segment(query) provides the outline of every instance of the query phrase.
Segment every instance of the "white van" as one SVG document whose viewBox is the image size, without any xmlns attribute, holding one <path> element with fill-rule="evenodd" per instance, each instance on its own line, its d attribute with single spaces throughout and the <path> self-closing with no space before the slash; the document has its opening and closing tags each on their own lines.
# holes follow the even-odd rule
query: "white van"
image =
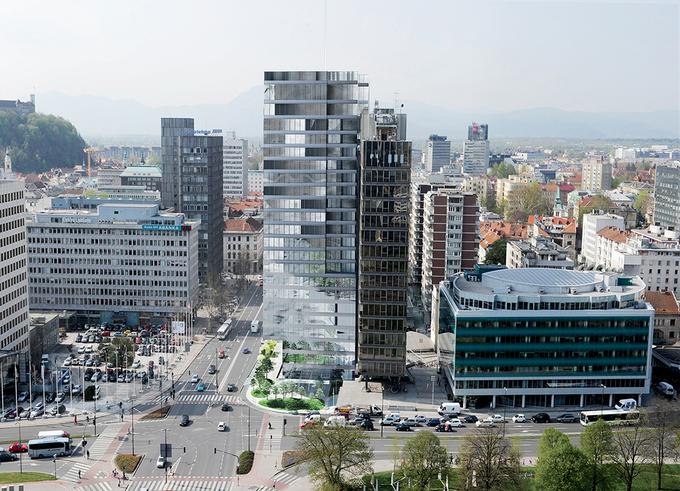
<svg viewBox="0 0 680 491">
<path fill-rule="evenodd" d="M 676 392 L 674 388 L 670 383 L 664 382 L 663 381 L 658 383 L 656 387 L 657 390 L 660 394 L 671 398 L 675 396 Z"/>
<path fill-rule="evenodd" d="M 637 407 L 637 401 L 634 399 L 621 399 L 615 406 L 615 408 L 621 411 L 628 411 L 635 410 Z"/>
<path fill-rule="evenodd" d="M 438 410 L 438 414 L 442 416 L 458 416 L 462 411 L 461 407 L 459 403 L 449 402 L 445 402 L 440 405 Z"/>
<path fill-rule="evenodd" d="M 325 427 L 345 427 L 347 421 L 345 417 L 343 416 L 332 416 L 328 418 L 324 424 Z"/>
</svg>

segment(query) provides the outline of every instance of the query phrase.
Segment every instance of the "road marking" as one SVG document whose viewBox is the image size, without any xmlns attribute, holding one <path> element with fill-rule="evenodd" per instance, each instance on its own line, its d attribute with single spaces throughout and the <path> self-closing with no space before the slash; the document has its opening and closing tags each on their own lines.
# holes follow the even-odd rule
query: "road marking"
<svg viewBox="0 0 680 491">
<path fill-rule="evenodd" d="M 238 357 L 241 353 L 246 340 L 248 339 L 248 335 L 246 334 L 243 339 L 237 353 L 232 360 L 232 362 L 229 367 L 225 374 L 224 379 L 222 383 L 219 388 L 220 393 L 227 384 L 229 379 L 229 375 L 231 371 L 235 365 Z M 263 307 L 261 304 L 258 310 L 255 315 L 256 319 Z M 244 312 L 241 315 L 246 312 L 244 308 Z"/>
</svg>

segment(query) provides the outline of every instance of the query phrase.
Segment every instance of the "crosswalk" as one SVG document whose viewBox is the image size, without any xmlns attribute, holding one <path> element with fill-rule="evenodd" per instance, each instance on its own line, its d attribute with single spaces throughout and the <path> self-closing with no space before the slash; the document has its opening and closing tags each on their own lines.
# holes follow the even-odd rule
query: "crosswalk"
<svg viewBox="0 0 680 491">
<path fill-rule="evenodd" d="M 166 484 L 162 478 L 155 480 L 136 480 L 127 487 L 128 491 L 190 491 L 228 491 L 236 487 L 236 483 L 229 481 L 216 479 L 212 480 L 176 480 L 170 479 Z"/>
<path fill-rule="evenodd" d="M 263 485 L 258 487 L 255 491 L 273 491 L 280 490 L 285 487 L 292 489 L 297 489 L 293 485 L 299 478 L 299 476 L 292 475 L 284 472 L 277 475 L 275 479 L 273 479 L 274 483 L 270 486 Z"/>
<path fill-rule="evenodd" d="M 84 486 L 77 488 L 80 491 L 112 491 L 113 487 L 110 483 L 106 482 L 100 482 L 93 484 Z"/>
<path fill-rule="evenodd" d="M 238 396 L 234 396 L 212 393 L 214 394 L 192 393 L 182 393 L 177 396 L 176 402 L 185 403 L 221 403 L 226 402 L 233 405 L 242 404 Z"/>
<path fill-rule="evenodd" d="M 121 423 L 108 424 L 91 446 L 86 446 L 80 456 L 71 458 L 75 460 L 70 469 L 60 478 L 73 482 L 78 482 L 86 473 L 94 463 L 98 461 L 107 451 L 112 441 L 117 437 L 122 425 Z M 85 459 L 84 454 L 88 449 L 90 453 L 89 461 Z"/>
</svg>

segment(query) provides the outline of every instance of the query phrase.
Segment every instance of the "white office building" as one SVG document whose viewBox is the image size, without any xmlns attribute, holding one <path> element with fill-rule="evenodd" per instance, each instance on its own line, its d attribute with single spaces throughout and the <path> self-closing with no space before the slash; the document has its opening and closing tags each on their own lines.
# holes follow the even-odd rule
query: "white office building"
<svg viewBox="0 0 680 491">
<path fill-rule="evenodd" d="M 597 240 L 597 233 L 608 227 L 614 227 L 625 230 L 625 225 L 624 218 L 615 214 L 593 212 L 583 215 L 582 245 L 581 250 L 580 263 L 583 263 L 590 267 L 597 266 L 597 251 L 598 247 Z"/>
<path fill-rule="evenodd" d="M 473 123 L 468 128 L 468 137 L 464 144 L 463 167 L 463 173 L 467 175 L 478 176 L 486 175 L 487 170 L 489 166 L 489 156 L 488 125 L 484 124 L 480 125 Z"/>
<path fill-rule="evenodd" d="M 248 194 L 251 195 L 253 194 L 262 195 L 264 191 L 264 172 L 261 170 L 250 170 L 248 173 Z"/>
<path fill-rule="evenodd" d="M 103 202 L 94 209 L 52 209 L 37 211 L 30 215 L 27 225 L 29 253 L 29 288 L 31 309 L 53 311 L 73 311 L 97 322 L 109 322 L 119 319 L 132 325 L 153 317 L 167 317 L 186 312 L 196 305 L 198 290 L 198 237 L 199 221 L 188 221 L 183 213 L 160 212 L 158 203 Z"/>
<path fill-rule="evenodd" d="M 248 171 L 247 167 L 248 153 L 248 140 L 236 138 L 235 132 L 227 132 L 223 137 L 223 197 L 241 197 L 248 194 Z"/>
<path fill-rule="evenodd" d="M 451 162 L 451 142 L 447 140 L 447 136 L 441 136 L 433 134 L 429 136 L 426 145 L 424 156 L 424 167 L 426 172 L 431 173 L 436 173 L 440 171 L 442 167 L 449 166 Z"/>
</svg>

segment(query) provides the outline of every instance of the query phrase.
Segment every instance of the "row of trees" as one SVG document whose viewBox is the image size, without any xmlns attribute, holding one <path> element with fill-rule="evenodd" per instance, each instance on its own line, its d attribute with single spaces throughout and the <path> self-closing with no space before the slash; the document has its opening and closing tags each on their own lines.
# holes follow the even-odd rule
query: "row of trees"
<svg viewBox="0 0 680 491">
<path fill-rule="evenodd" d="M 544 491 L 611 491 L 624 485 L 626 490 L 630 491 L 643 472 L 652 465 L 656 473 L 657 489 L 663 489 L 664 466 L 668 460 L 680 460 L 680 416 L 669 404 L 648 415 L 640 425 L 614 429 L 601 420 L 585 428 L 580 437 L 580 446 L 574 445 L 567 435 L 554 428 L 545 429 L 538 446 L 538 458 L 535 469 L 535 488 Z M 523 470 L 520 451 L 515 441 L 504 434 L 502 428 L 478 428 L 464 438 L 456 460 L 457 467 L 452 475 L 452 459 L 435 433 L 423 431 L 408 439 L 395 458 L 399 478 L 405 479 L 400 488 L 423 491 L 433 488 L 440 489 L 449 477 L 453 478 L 449 485 L 452 489 L 494 491 L 517 490 L 524 489 L 527 476 Z M 308 466 L 310 476 L 321 490 L 342 491 L 361 488 L 363 476 L 371 474 L 373 454 L 368 433 L 352 427 L 330 428 L 318 426 L 303 431 L 297 443 L 298 455 Z"/>
</svg>

